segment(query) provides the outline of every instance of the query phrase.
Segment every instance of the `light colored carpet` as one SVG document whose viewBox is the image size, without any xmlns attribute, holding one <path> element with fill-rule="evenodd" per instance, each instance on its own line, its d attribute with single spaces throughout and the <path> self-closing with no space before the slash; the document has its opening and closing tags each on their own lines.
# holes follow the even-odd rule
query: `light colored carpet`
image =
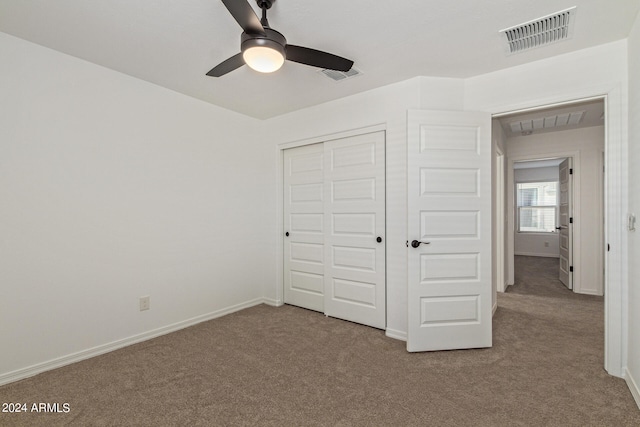
<svg viewBox="0 0 640 427">
<path fill-rule="evenodd" d="M 278 307 L 258 306 L 0 388 L 0 402 L 69 402 L 69 414 L 0 414 L 0 426 L 388 426 L 640 426 L 640 413 L 624 381 L 607 375 L 603 368 L 603 298 L 572 294 L 557 281 L 557 268 L 547 260 L 518 257 L 518 284 L 499 296 L 499 307 L 494 319 L 494 347 L 489 349 L 407 354 L 404 343 L 385 337 L 384 332 L 291 306 Z"/>
</svg>

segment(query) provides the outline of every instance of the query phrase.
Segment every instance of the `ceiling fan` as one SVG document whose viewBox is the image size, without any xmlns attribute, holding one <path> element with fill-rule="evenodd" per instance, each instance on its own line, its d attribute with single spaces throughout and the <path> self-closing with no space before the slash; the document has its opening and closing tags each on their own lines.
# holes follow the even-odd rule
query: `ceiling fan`
<svg viewBox="0 0 640 427">
<path fill-rule="evenodd" d="M 262 10 L 262 19 L 259 19 L 247 0 L 221 0 L 243 30 L 241 37 L 241 52 L 227 59 L 208 72 L 206 76 L 220 77 L 246 64 L 254 70 L 265 73 L 276 71 L 284 64 L 284 59 L 316 67 L 346 72 L 352 68 L 353 61 L 325 52 L 309 48 L 288 44 L 285 37 L 280 33 L 270 27 L 267 18 L 267 12 L 276 0 L 256 0 L 257 4 Z"/>
</svg>

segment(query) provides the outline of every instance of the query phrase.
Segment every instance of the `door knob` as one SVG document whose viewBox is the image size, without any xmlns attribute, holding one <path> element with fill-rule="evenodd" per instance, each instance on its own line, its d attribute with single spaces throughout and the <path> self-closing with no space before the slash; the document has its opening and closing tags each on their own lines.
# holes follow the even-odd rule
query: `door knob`
<svg viewBox="0 0 640 427">
<path fill-rule="evenodd" d="M 379 244 L 380 243 L 382 242 L 382 238 L 381 237 L 377 237 L 376 240 Z"/>
<path fill-rule="evenodd" d="M 418 241 L 419 240 L 414 240 L 411 242 L 411 246 L 414 248 L 418 248 L 420 245 L 421 244 L 430 244 L 430 242 Z"/>
<path fill-rule="evenodd" d="M 285 233 L 286 238 L 287 237 L 291 234 L 287 231 L 286 233 Z"/>
</svg>

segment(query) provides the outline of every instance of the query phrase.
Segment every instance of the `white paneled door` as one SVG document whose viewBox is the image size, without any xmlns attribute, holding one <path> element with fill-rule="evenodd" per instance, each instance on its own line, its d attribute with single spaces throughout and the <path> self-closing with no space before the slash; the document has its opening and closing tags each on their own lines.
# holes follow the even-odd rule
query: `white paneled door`
<svg viewBox="0 0 640 427">
<path fill-rule="evenodd" d="M 380 328 L 386 328 L 385 217 L 385 132 L 377 132 L 284 150 L 284 227 L 285 231 L 284 266 L 284 299 L 286 303 L 322 312 L 330 316 Z"/>
<path fill-rule="evenodd" d="M 384 132 L 378 132 L 353 137 L 324 142 L 325 162 L 325 217 L 328 230 L 325 236 L 325 314 L 335 317 L 379 328 L 386 328 L 385 263 L 385 165 Z"/>
<path fill-rule="evenodd" d="M 324 237 L 325 233 L 324 220 L 324 153 L 322 144 L 315 144 L 284 151 L 284 225 L 287 235 L 284 241 L 284 299 L 286 303 L 318 311 L 324 311 Z"/>
<path fill-rule="evenodd" d="M 572 215 L 571 211 L 572 205 L 572 158 L 567 158 L 559 165 L 559 183 L 560 187 L 559 196 L 559 245 L 560 249 L 559 268 L 559 280 L 569 289 L 573 289 L 572 275 Z"/>
<path fill-rule="evenodd" d="M 409 111 L 408 122 L 408 332 L 407 351 L 424 351 L 490 347 L 492 343 L 491 210 L 491 119 L 489 113 Z"/>
</svg>

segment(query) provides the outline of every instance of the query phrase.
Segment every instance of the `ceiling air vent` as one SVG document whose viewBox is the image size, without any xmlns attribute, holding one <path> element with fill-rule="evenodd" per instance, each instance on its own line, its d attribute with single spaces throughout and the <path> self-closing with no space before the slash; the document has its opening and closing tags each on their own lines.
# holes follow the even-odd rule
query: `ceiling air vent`
<svg viewBox="0 0 640 427">
<path fill-rule="evenodd" d="M 352 67 L 349 71 L 345 72 L 335 70 L 327 69 L 320 70 L 320 73 L 331 79 L 335 81 L 342 81 L 349 78 L 358 76 L 362 74 L 362 72 L 354 67 Z"/>
<path fill-rule="evenodd" d="M 504 34 L 507 44 L 507 51 L 511 54 L 520 52 L 541 46 L 553 43 L 570 38 L 572 35 L 576 12 L 576 6 L 535 20 L 502 30 L 499 33 Z"/>
<path fill-rule="evenodd" d="M 541 117 L 511 122 L 509 123 L 512 133 L 521 133 L 524 135 L 529 135 L 535 131 L 559 127 L 577 125 L 581 123 L 585 115 L 586 111 L 574 111 L 551 116 Z"/>
</svg>

